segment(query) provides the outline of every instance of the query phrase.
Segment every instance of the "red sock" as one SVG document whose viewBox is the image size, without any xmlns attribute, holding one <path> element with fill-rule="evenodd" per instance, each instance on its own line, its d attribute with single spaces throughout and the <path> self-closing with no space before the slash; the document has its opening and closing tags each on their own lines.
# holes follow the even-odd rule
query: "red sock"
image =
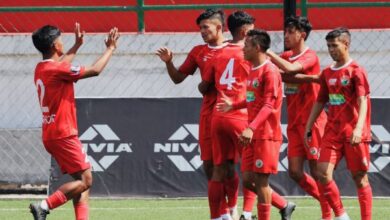
<svg viewBox="0 0 390 220">
<path fill-rule="evenodd" d="M 273 190 L 271 195 L 272 203 L 271 201 L 272 206 L 273 206 L 279 209 L 279 210 L 285 208 L 287 205 L 287 201 L 281 196 L 276 192 L 274 191 Z"/>
<path fill-rule="evenodd" d="M 332 219 L 332 210 L 322 191 L 323 189 L 324 188 L 320 187 L 320 183 L 319 181 L 315 182 L 317 183 L 318 189 L 320 193 L 320 200 L 319 200 L 321 208 L 322 215 L 322 219 L 326 220 L 331 219 Z"/>
<path fill-rule="evenodd" d="M 74 204 L 74 208 L 75 212 L 76 220 L 88 220 L 89 215 L 89 208 L 88 203 L 84 202 L 80 202 L 76 204 Z"/>
<path fill-rule="evenodd" d="M 332 208 L 336 216 L 337 217 L 345 213 L 342 202 L 340 196 L 339 190 L 335 182 L 333 180 L 328 183 L 324 185 L 322 184 L 320 184 L 321 189 L 323 192 L 325 197 L 329 204 Z"/>
<path fill-rule="evenodd" d="M 258 211 L 258 220 L 270 220 L 271 209 L 271 205 L 269 204 L 260 203 L 257 205 Z"/>
<path fill-rule="evenodd" d="M 54 209 L 66 203 L 67 201 L 67 199 L 63 192 L 62 192 L 58 190 L 56 192 L 49 196 L 46 200 L 46 201 L 48 205 L 49 209 Z"/>
<path fill-rule="evenodd" d="M 237 205 L 238 195 L 238 191 L 239 179 L 237 173 L 235 173 L 234 177 L 230 179 L 228 179 L 224 181 L 224 187 L 228 200 L 228 207 L 231 208 L 235 207 Z"/>
<path fill-rule="evenodd" d="M 208 197 L 210 210 L 210 214 L 212 219 L 221 217 L 220 216 L 220 206 L 223 199 L 224 191 L 224 185 L 222 182 L 212 181 L 212 180 L 208 182 Z"/>
<path fill-rule="evenodd" d="M 243 211 L 248 212 L 252 212 L 257 196 L 255 193 L 250 190 L 243 187 Z"/>
<path fill-rule="evenodd" d="M 358 196 L 361 212 L 361 220 L 371 220 L 372 208 L 372 190 L 370 185 L 368 185 L 364 187 L 358 189 Z"/>
<path fill-rule="evenodd" d="M 319 191 L 317 185 L 315 181 L 312 177 L 305 173 L 304 174 L 299 183 L 300 187 L 306 192 L 313 197 L 318 200 L 320 199 L 319 196 Z"/>
</svg>

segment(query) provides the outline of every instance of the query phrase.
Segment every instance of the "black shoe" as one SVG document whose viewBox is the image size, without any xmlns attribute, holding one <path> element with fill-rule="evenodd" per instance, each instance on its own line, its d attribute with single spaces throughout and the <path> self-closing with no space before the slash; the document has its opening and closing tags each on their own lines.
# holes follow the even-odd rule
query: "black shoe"
<svg viewBox="0 0 390 220">
<path fill-rule="evenodd" d="M 257 216 L 254 215 L 253 217 L 252 215 L 250 219 L 245 219 L 244 215 L 241 215 L 239 219 L 240 220 L 257 220 Z"/>
<path fill-rule="evenodd" d="M 290 202 L 288 202 L 286 207 L 280 210 L 281 220 L 291 220 L 291 216 L 293 212 L 295 209 L 296 205 L 294 203 Z"/>
<path fill-rule="evenodd" d="M 39 202 L 37 203 L 31 203 L 29 207 L 30 208 L 30 212 L 31 212 L 34 218 L 34 220 L 46 220 L 46 215 L 49 214 L 49 211 L 45 210 L 40 207 L 40 203 Z"/>
</svg>

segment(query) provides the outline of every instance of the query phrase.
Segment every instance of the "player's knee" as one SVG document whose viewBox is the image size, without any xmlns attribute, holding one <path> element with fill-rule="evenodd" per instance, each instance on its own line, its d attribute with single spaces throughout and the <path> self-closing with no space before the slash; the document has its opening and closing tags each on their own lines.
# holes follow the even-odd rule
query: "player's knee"
<svg viewBox="0 0 390 220">
<path fill-rule="evenodd" d="M 289 169 L 288 171 L 290 178 L 292 178 L 294 181 L 299 182 L 300 180 L 303 176 L 303 171 L 295 169 Z"/>
<path fill-rule="evenodd" d="M 83 174 L 82 181 L 83 186 L 84 190 L 84 191 L 89 189 L 92 185 L 93 182 L 92 173 L 88 172 L 90 173 L 87 173 Z"/>
<path fill-rule="evenodd" d="M 326 172 L 326 169 L 325 171 L 321 170 L 317 170 L 319 171 L 316 171 L 316 175 L 318 176 L 316 176 L 321 183 L 324 184 L 328 183 L 332 179 L 330 175 Z"/>
<path fill-rule="evenodd" d="M 352 175 L 353 177 L 353 179 L 357 188 L 361 188 L 367 186 L 369 183 L 368 176 L 367 178 L 367 173 L 365 172 L 357 172 Z"/>
</svg>

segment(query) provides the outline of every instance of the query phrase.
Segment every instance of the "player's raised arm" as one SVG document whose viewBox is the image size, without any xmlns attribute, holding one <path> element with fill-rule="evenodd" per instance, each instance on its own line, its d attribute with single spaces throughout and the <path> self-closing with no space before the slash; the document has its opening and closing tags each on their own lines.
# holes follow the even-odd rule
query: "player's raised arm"
<svg viewBox="0 0 390 220">
<path fill-rule="evenodd" d="M 291 74 L 282 74 L 282 78 L 283 82 L 290 83 L 320 83 L 320 75 L 310 75 L 299 73 L 293 75 Z"/>
<path fill-rule="evenodd" d="M 116 49 L 117 45 L 117 41 L 119 38 L 119 33 L 117 28 L 116 27 L 112 29 L 111 29 L 106 39 L 105 40 L 106 49 L 101 57 L 98 58 L 92 66 L 88 67 L 86 67 L 85 72 L 81 78 L 86 78 L 96 76 L 100 74 L 108 62 L 111 57 L 114 50 Z"/>
<path fill-rule="evenodd" d="M 172 61 L 173 59 L 173 55 L 172 51 L 169 48 L 163 47 L 157 50 L 155 54 L 160 57 L 160 59 L 164 62 L 165 62 L 168 73 L 171 79 L 175 84 L 179 84 L 180 83 L 185 79 L 187 75 L 185 74 L 180 73 L 176 67 L 174 65 Z"/>
<path fill-rule="evenodd" d="M 80 25 L 77 21 L 75 24 L 75 31 L 74 29 L 75 37 L 75 42 L 73 46 L 69 49 L 67 53 L 63 55 L 60 59 L 60 61 L 65 61 L 69 63 L 71 63 L 73 60 L 78 50 L 85 40 L 83 38 L 85 34 L 85 31 L 80 32 Z"/>
<path fill-rule="evenodd" d="M 286 74 L 295 74 L 299 72 L 303 71 L 303 69 L 302 65 L 298 62 L 291 63 L 288 61 L 282 58 L 270 49 L 269 48 L 266 52 L 269 58 L 270 57 L 272 62 L 282 70 Z"/>
</svg>

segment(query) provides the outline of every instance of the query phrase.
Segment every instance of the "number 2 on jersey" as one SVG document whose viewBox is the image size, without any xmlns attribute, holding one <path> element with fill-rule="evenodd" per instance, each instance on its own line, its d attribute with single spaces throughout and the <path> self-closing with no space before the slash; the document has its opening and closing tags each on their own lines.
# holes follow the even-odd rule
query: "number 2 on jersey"
<svg viewBox="0 0 390 220">
<path fill-rule="evenodd" d="M 49 112 L 49 108 L 47 106 L 43 106 L 43 101 L 45 93 L 45 87 L 42 80 L 40 79 L 39 78 L 36 82 L 36 86 L 38 90 L 39 88 L 40 89 L 40 93 L 39 90 L 38 91 L 40 101 L 41 109 L 42 113 Z"/>
<path fill-rule="evenodd" d="M 227 85 L 227 89 L 230 90 L 232 89 L 232 86 L 235 81 L 236 83 L 236 80 L 234 76 L 233 78 L 234 62 L 234 58 L 231 58 L 228 63 L 219 81 L 220 85 Z"/>
</svg>

